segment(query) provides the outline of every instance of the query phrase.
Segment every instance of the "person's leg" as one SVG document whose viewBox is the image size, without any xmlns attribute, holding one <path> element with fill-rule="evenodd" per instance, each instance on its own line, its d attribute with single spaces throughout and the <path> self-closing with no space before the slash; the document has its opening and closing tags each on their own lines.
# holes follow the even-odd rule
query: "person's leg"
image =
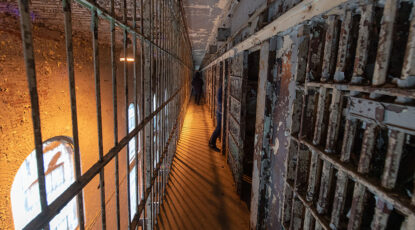
<svg viewBox="0 0 415 230">
<path fill-rule="evenodd" d="M 218 152 L 220 151 L 216 146 L 216 142 L 218 137 L 220 136 L 221 132 L 221 114 L 217 114 L 217 124 L 215 129 L 209 141 L 209 146 L 213 149 Z"/>
<path fill-rule="evenodd" d="M 198 93 L 196 91 L 194 92 L 195 104 L 198 104 Z"/>
<path fill-rule="evenodd" d="M 201 95 L 202 94 L 198 93 L 196 95 L 196 104 L 199 105 L 200 103 L 200 99 Z"/>
</svg>

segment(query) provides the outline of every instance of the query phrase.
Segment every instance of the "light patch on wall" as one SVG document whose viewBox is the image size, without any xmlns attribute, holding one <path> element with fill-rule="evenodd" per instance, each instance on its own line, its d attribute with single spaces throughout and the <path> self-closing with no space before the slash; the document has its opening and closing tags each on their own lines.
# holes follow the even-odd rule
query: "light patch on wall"
<svg viewBox="0 0 415 230">
<path fill-rule="evenodd" d="M 276 155 L 277 155 L 277 153 L 279 148 L 279 144 L 278 137 L 275 142 L 274 146 L 272 146 L 273 154 Z"/>
</svg>

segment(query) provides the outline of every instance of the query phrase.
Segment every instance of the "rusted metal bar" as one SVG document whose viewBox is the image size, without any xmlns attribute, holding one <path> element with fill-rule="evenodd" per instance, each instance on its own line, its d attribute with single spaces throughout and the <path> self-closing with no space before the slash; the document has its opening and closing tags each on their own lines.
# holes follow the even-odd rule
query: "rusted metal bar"
<svg viewBox="0 0 415 230">
<path fill-rule="evenodd" d="M 293 197 L 294 193 L 292 187 L 293 186 L 289 186 L 289 183 L 285 183 L 284 194 L 284 203 L 282 211 L 282 218 L 281 222 L 284 224 L 290 223 L 291 221 L 292 206 L 293 202 Z"/>
<path fill-rule="evenodd" d="M 137 67 L 137 63 L 138 59 L 137 56 L 137 38 L 136 34 L 137 30 L 137 1 L 133 1 L 133 27 L 134 31 L 133 36 L 133 55 L 134 59 L 133 68 L 133 74 L 134 96 L 134 118 L 135 122 L 134 123 L 136 127 L 138 123 L 138 115 L 139 117 L 138 110 L 139 107 L 138 102 L 138 90 Z M 139 142 L 140 142 L 139 138 L 140 136 L 138 132 L 137 135 L 133 138 L 136 140 L 135 143 L 135 163 L 135 197 L 136 205 L 135 203 L 136 208 L 135 213 L 136 215 L 138 213 L 139 199 L 139 163 Z M 132 222 L 132 218 L 128 220 Z"/>
<path fill-rule="evenodd" d="M 324 52 L 322 72 L 321 79 L 319 79 L 323 82 L 326 82 L 332 79 L 335 70 L 336 64 L 337 47 L 339 39 L 339 17 L 336 15 L 330 15 L 327 20 L 328 26 L 326 33 Z"/>
<path fill-rule="evenodd" d="M 367 174 L 369 171 L 370 163 L 374 149 L 375 145 L 376 134 L 377 128 L 376 124 L 369 123 L 371 124 L 366 124 L 366 128 L 364 134 L 360 156 L 360 158 L 358 166 L 357 171 L 362 174 Z M 364 209 L 364 205 L 368 196 L 367 190 L 365 186 L 357 182 L 356 183 L 354 188 L 352 205 L 351 210 L 351 214 L 348 225 L 348 229 L 355 229 L 360 228 L 363 213 Z"/>
<path fill-rule="evenodd" d="M 327 138 L 325 151 L 328 153 L 332 153 L 335 152 L 336 143 L 337 141 L 340 124 L 340 120 L 342 115 L 343 107 L 342 109 L 343 103 L 343 92 L 339 90 L 335 89 L 333 89 L 332 93 L 332 97 L 330 110 L 331 112 L 329 118 L 329 123 L 327 133 Z"/>
<path fill-rule="evenodd" d="M 153 173 L 152 179 L 149 187 L 145 190 L 144 194 L 145 194 L 143 199 L 142 199 L 138 208 L 138 211 L 131 222 L 131 229 L 136 229 L 137 225 L 138 225 L 138 221 L 141 214 L 144 210 L 145 206 L 145 201 L 147 201 L 151 195 L 151 191 L 157 178 L 162 169 L 161 166 L 162 162 L 164 162 L 166 157 L 168 157 L 168 153 L 170 144 L 173 143 L 174 136 L 176 133 L 176 131 L 179 127 L 179 118 L 182 116 L 178 115 L 176 121 L 174 126 L 173 126 L 168 139 L 167 142 L 166 146 L 164 146 L 162 155 L 160 163 L 156 165 L 155 170 Z"/>
<path fill-rule="evenodd" d="M 129 87 L 128 79 L 129 81 L 128 72 L 128 67 L 127 54 L 128 50 L 127 44 L 128 34 L 126 28 L 123 31 L 123 54 L 124 60 L 123 64 L 124 84 L 124 89 L 125 109 L 124 107 L 125 115 L 125 129 L 127 135 L 129 132 L 129 122 L 130 124 L 129 117 Z M 127 215 L 128 223 L 127 228 L 130 230 L 131 218 L 131 204 L 130 181 L 130 148 L 129 143 L 126 147 L 126 173 L 127 195 Z M 127 5 L 126 0 L 123 0 L 122 4 L 123 10 L 123 20 L 124 24 L 127 24 Z"/>
<path fill-rule="evenodd" d="M 306 200 L 309 202 L 313 202 L 313 201 L 316 197 L 315 198 L 315 193 L 316 193 L 320 183 L 321 173 L 322 162 L 317 152 L 312 150 L 311 151 L 311 156 L 309 174 L 308 184 L 307 191 Z"/>
<path fill-rule="evenodd" d="M 375 86 L 383 85 L 386 81 L 388 73 L 389 60 L 391 55 L 393 40 L 394 29 L 395 19 L 397 12 L 399 1 L 397 0 L 386 0 L 384 8 L 379 37 L 379 41 L 376 59 L 374 73 L 372 83 Z"/>
<path fill-rule="evenodd" d="M 403 88 L 407 88 L 414 87 L 415 85 L 415 4 L 413 4 L 411 16 L 411 20 L 410 25 L 408 39 L 406 47 L 406 51 L 404 59 L 403 67 L 400 80 L 398 80 L 398 86 Z"/>
<path fill-rule="evenodd" d="M 112 20 L 110 24 L 111 40 L 111 60 L 112 82 L 112 90 L 113 112 L 113 117 L 114 131 L 113 129 L 114 137 L 114 146 L 118 146 L 118 115 L 117 108 L 118 110 L 117 103 L 117 74 L 116 76 L 117 70 L 116 60 L 115 53 L 116 55 L 115 47 L 116 43 L 115 38 L 115 25 Z M 115 191 L 116 213 L 116 222 L 117 230 L 121 229 L 120 228 L 120 209 L 119 186 L 119 164 L 118 153 L 115 157 Z M 114 0 L 111 0 L 110 5 L 111 9 L 111 16 L 115 18 Z"/>
<path fill-rule="evenodd" d="M 105 10 L 105 9 L 98 5 L 95 1 L 91 0 L 74 0 L 83 6 L 91 10 L 92 11 L 94 10 L 98 12 L 100 17 L 106 20 L 110 21 L 114 21 L 115 25 L 121 28 L 122 29 L 127 29 L 128 33 L 133 33 L 134 29 L 128 25 L 126 25 L 120 21 L 116 18 L 111 16 L 111 14 Z M 161 49 L 163 53 L 164 52 L 166 53 L 174 59 L 180 62 L 188 69 L 192 69 L 190 65 L 188 63 L 184 63 L 184 61 L 176 55 L 173 53 L 163 49 L 155 44 L 150 38 L 150 36 L 146 34 L 142 34 L 137 32 L 136 34 L 144 40 L 152 44 L 156 49 Z"/>
<path fill-rule="evenodd" d="M 315 222 L 315 220 L 312 215 L 310 211 L 306 208 L 304 216 L 304 220 L 303 229 L 306 230 L 314 230 Z"/>
<path fill-rule="evenodd" d="M 70 0 L 62 0 L 64 15 L 65 35 L 67 58 L 68 75 L 69 81 L 69 88 L 71 104 L 72 131 L 73 135 L 74 147 L 75 178 L 78 181 L 82 174 L 81 169 L 79 146 L 78 124 L 77 111 L 76 95 L 75 88 L 74 65 L 73 47 L 72 34 L 72 27 L 71 4 Z M 84 220 L 83 199 L 83 195 L 81 191 L 77 196 L 77 210 L 78 214 L 79 226 L 80 230 L 84 230 Z"/>
<path fill-rule="evenodd" d="M 306 201 L 304 196 L 301 195 L 301 194 L 294 190 L 294 193 L 302 203 L 308 212 L 311 213 L 311 214 L 314 219 L 315 220 L 310 223 L 315 223 L 316 228 L 317 226 L 321 229 L 325 229 L 328 230 L 330 229 L 329 224 L 326 220 L 327 219 L 322 218 L 322 216 L 318 214 L 317 210 L 315 209 L 311 203 Z M 289 183 L 288 186 L 292 188 L 292 187 Z M 312 229 L 312 226 L 311 227 Z"/>
<path fill-rule="evenodd" d="M 324 46 L 324 42 L 322 42 L 325 38 L 325 32 L 324 28 L 321 24 L 317 24 L 312 27 L 311 32 L 308 53 L 308 59 L 306 73 L 306 82 L 314 81 L 319 80 L 321 75 L 323 58 Z"/>
<path fill-rule="evenodd" d="M 343 211 L 346 198 L 347 187 L 348 183 L 348 178 L 346 173 L 341 170 L 337 172 L 337 180 L 334 198 L 330 225 L 338 230 L 341 219 L 341 215 Z M 345 130 L 341 152 L 340 161 L 344 162 L 348 162 L 350 158 L 351 151 L 353 144 L 355 136 L 357 125 L 357 121 L 353 119 L 351 120 L 347 119 L 346 121 Z"/>
<path fill-rule="evenodd" d="M 382 186 L 387 189 L 394 189 L 396 181 L 398 175 L 400 159 L 401 159 L 404 142 L 405 134 L 399 131 L 391 130 L 389 136 L 388 146 L 387 151 L 383 173 L 381 181 Z M 379 198 L 376 201 L 375 213 L 372 221 L 371 228 L 374 229 L 385 229 L 387 225 L 388 218 L 393 208 L 393 206 Z"/>
<path fill-rule="evenodd" d="M 145 77 L 146 79 L 145 72 L 145 47 L 146 45 L 144 39 L 140 38 L 140 45 L 141 49 L 140 60 L 140 66 L 141 88 L 141 110 L 142 118 L 144 118 L 146 113 L 145 112 L 146 103 L 145 90 Z M 142 196 L 145 196 L 145 192 L 147 187 L 147 170 L 146 137 L 145 133 L 146 131 L 145 127 L 141 132 L 141 147 L 142 171 L 141 170 L 142 176 Z M 140 0 L 140 30 L 141 34 L 144 34 L 144 19 L 144 0 Z M 146 210 L 145 208 L 142 216 L 140 211 L 136 212 L 137 219 L 143 218 L 144 220 L 143 229 L 145 225 L 146 215 Z M 140 204 L 137 208 L 141 207 L 145 207 L 147 201 L 143 200 L 140 200 Z M 134 218 L 132 222 L 134 224 Z"/>
<path fill-rule="evenodd" d="M 147 126 L 157 113 L 159 113 L 163 107 L 167 105 L 175 99 L 183 89 L 181 86 L 159 109 L 149 114 L 146 118 L 145 117 L 142 121 L 138 126 L 121 140 L 117 145 L 110 149 L 108 153 L 104 155 L 102 160 L 98 161 L 81 176 L 78 181 L 76 181 L 71 185 L 59 196 L 49 205 L 49 208 L 42 212 L 27 224 L 24 229 L 27 230 L 36 229 L 40 229 L 52 219 L 62 208 L 88 184 L 96 175 L 100 173 L 103 168 L 120 152 L 136 134 Z"/>
<path fill-rule="evenodd" d="M 303 211 L 304 207 L 302 203 L 299 199 L 296 194 L 294 194 L 291 217 L 290 226 L 290 228 L 288 229 L 297 230 L 302 229 L 303 223 L 302 225 L 303 219 Z"/>
<path fill-rule="evenodd" d="M 411 205 L 409 200 L 401 197 L 397 197 L 392 194 L 387 190 L 375 183 L 374 183 L 373 179 L 368 178 L 355 170 L 355 169 L 348 164 L 342 163 L 336 156 L 326 154 L 320 147 L 314 145 L 306 140 L 299 140 L 295 137 L 292 136 L 291 138 L 296 140 L 301 143 L 306 145 L 312 150 L 316 151 L 319 155 L 322 160 L 327 161 L 333 165 L 337 170 L 342 171 L 348 175 L 349 177 L 354 179 L 357 183 L 361 184 L 378 197 L 390 203 L 398 210 L 402 213 L 407 216 L 415 214 L 415 209 Z"/>
<path fill-rule="evenodd" d="M 329 200 L 329 193 L 330 193 L 333 182 L 333 165 L 326 161 L 324 161 L 321 176 L 320 188 L 319 197 L 317 204 L 317 210 L 319 214 L 324 214 L 328 212 Z"/>
<path fill-rule="evenodd" d="M 367 3 L 363 3 L 360 8 L 361 8 L 362 13 L 360 22 L 359 35 L 357 43 L 357 47 L 354 68 L 353 74 L 351 82 L 355 84 L 362 84 L 364 80 L 368 80 L 368 75 L 367 77 L 365 71 L 368 60 L 369 54 L 369 48 L 371 40 L 370 36 L 372 28 L 374 21 L 374 4 L 372 0 Z"/>
<path fill-rule="evenodd" d="M 415 98 L 415 91 L 414 89 L 392 88 L 383 88 L 370 86 L 356 85 L 342 84 L 338 84 L 315 82 L 306 82 L 306 87 L 317 88 L 323 87 L 328 88 L 335 88 L 342 91 L 355 91 L 367 93 L 380 94 L 384 95 L 400 97 Z"/>
<path fill-rule="evenodd" d="M 37 86 L 35 64 L 35 60 L 33 44 L 32 26 L 30 16 L 29 1 L 25 0 L 20 0 L 18 1 L 20 16 L 20 20 L 22 40 L 24 59 L 29 90 L 31 106 L 31 113 L 33 125 L 34 141 L 36 157 L 37 174 L 40 204 L 42 213 L 46 211 L 48 207 L 45 181 L 42 138 L 41 133 L 40 113 Z M 44 228 L 49 230 L 49 224 Z"/>
<path fill-rule="evenodd" d="M 322 133 L 322 132 L 324 128 L 323 120 L 324 116 L 326 103 L 327 97 L 327 89 L 323 87 L 322 86 L 319 90 L 319 97 L 317 109 L 316 120 L 315 125 L 313 142 L 315 145 L 319 145 L 321 141 Z"/>
<path fill-rule="evenodd" d="M 351 54 L 350 53 L 350 45 L 352 41 L 351 41 L 353 36 L 352 35 L 353 18 L 352 11 L 346 9 L 344 15 L 344 20 L 343 18 L 341 29 L 339 41 L 339 46 L 337 58 L 336 70 L 334 76 L 334 81 L 337 82 L 342 82 L 346 80 L 346 73 L 348 65 L 348 59 Z"/>
<path fill-rule="evenodd" d="M 100 71 L 99 51 L 98 36 L 98 18 L 97 11 L 93 9 L 92 14 L 92 20 L 91 18 L 92 27 L 93 54 L 94 70 L 95 85 L 96 99 L 97 121 L 98 133 L 98 141 L 99 161 L 103 161 L 103 150 L 102 127 L 102 117 L 101 106 L 101 102 Z M 102 229 L 106 230 L 106 221 L 105 198 L 105 187 L 104 168 L 101 168 L 100 173 L 100 183 L 101 205 L 101 213 Z"/>
</svg>

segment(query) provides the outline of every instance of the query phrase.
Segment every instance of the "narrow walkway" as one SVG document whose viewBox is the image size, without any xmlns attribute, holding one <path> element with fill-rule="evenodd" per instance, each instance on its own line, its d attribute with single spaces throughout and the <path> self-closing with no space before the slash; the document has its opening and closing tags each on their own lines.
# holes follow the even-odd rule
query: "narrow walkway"
<svg viewBox="0 0 415 230">
<path fill-rule="evenodd" d="M 235 229 L 242 230 L 249 229 L 249 212 L 247 206 L 241 201 L 236 193 L 231 172 L 222 155 L 209 149 L 208 144 L 208 140 L 214 128 L 207 107 L 203 106 L 197 106 L 191 103 L 188 108 L 180 140 L 172 167 L 170 178 L 167 188 L 165 200 L 161 208 L 158 220 L 158 229 L 178 229 L 182 230 L 205 229 L 224 229 L 222 230 Z"/>
</svg>

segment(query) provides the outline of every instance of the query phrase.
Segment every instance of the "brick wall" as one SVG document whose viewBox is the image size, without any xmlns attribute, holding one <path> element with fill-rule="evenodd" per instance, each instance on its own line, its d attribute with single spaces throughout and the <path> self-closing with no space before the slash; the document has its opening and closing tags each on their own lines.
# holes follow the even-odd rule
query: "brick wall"
<svg viewBox="0 0 415 230">
<path fill-rule="evenodd" d="M 24 160 L 34 149 L 34 144 L 30 100 L 26 78 L 18 20 L 16 16 L 8 14 L 2 14 L 0 32 L 0 109 L 0 138 L 1 142 L 0 153 L 0 229 L 14 229 L 10 198 L 10 192 L 14 177 Z M 72 137 L 72 129 L 65 46 L 63 33 L 56 30 L 50 30 L 39 24 L 34 24 L 34 46 L 41 119 L 42 139 L 46 140 L 55 136 L 65 136 Z M 98 146 L 95 91 L 92 52 L 92 42 L 77 35 L 74 39 L 75 70 L 81 163 L 83 172 L 90 168 L 98 159 Z M 100 46 L 100 57 L 104 154 L 113 146 L 113 114 L 110 51 L 108 46 Z M 87 228 L 100 229 L 100 216 L 99 176 L 84 188 L 84 206 Z M 107 228 L 112 230 L 115 226 L 115 196 L 114 165 L 112 161 L 105 169 L 106 182 L 107 216 Z M 123 83 L 122 66 L 119 62 L 118 72 L 118 116 L 119 136 L 125 136 L 125 97 L 123 91 Z M 120 154 L 120 197 L 121 203 L 126 203 L 125 158 L 125 149 Z M 126 227 L 127 221 L 127 206 L 121 210 L 121 222 L 122 228 Z M 121 38 L 120 34 L 116 35 Z"/>
</svg>

